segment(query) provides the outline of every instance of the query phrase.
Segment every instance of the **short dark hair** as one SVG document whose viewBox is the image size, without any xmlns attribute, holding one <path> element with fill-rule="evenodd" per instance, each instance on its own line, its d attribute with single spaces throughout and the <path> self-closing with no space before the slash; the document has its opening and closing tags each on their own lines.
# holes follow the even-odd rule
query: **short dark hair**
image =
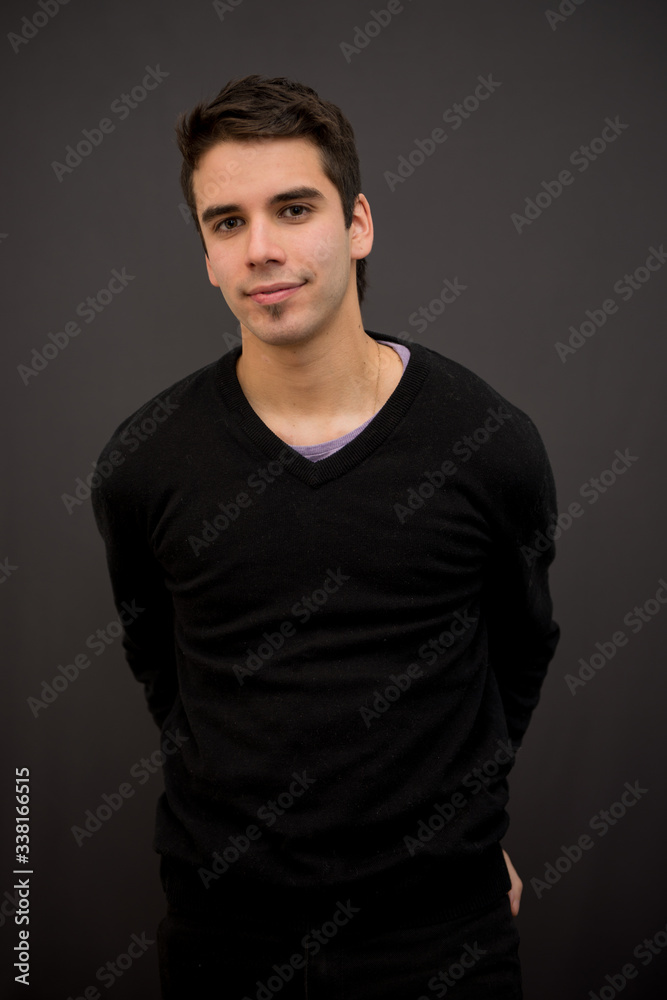
<svg viewBox="0 0 667 1000">
<path fill-rule="evenodd" d="M 198 103 L 191 111 L 180 115 L 176 125 L 177 142 L 182 155 L 181 186 L 205 251 L 206 246 L 197 215 L 193 186 L 193 173 L 204 153 L 221 141 L 284 137 L 305 138 L 318 147 L 324 173 L 337 189 L 342 203 L 345 227 L 349 229 L 357 197 L 361 189 L 360 165 L 352 126 L 336 105 L 319 97 L 314 89 L 284 77 L 268 78 L 255 74 L 227 83 L 211 101 Z M 366 284 L 366 259 L 356 260 L 356 278 L 359 303 L 363 301 Z"/>
</svg>

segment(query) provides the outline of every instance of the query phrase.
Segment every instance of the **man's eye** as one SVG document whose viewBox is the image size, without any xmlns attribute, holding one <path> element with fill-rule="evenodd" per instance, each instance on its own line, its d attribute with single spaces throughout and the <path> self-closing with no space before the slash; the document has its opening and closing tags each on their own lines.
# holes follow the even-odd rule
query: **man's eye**
<svg viewBox="0 0 667 1000">
<path fill-rule="evenodd" d="M 236 217 L 229 217 L 222 220 L 216 224 L 214 228 L 214 232 L 225 231 L 231 232 L 238 227 L 234 226 L 228 226 L 227 223 L 235 223 L 239 221 Z"/>
<path fill-rule="evenodd" d="M 293 218 L 298 218 L 303 217 L 311 211 L 307 206 L 303 205 L 292 205 L 287 207 L 284 211 L 288 212 L 296 210 L 297 214 L 289 217 Z"/>
</svg>

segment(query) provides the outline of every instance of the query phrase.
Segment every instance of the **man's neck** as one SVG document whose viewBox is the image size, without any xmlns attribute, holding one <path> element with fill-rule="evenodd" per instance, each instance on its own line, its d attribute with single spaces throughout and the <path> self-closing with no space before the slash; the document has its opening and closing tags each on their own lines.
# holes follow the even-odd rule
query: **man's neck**
<svg viewBox="0 0 667 1000">
<path fill-rule="evenodd" d="M 243 347 L 237 365 L 237 376 L 247 400 L 263 422 L 289 444 L 302 445 L 319 443 L 345 434 L 364 423 L 383 405 L 398 383 L 402 374 L 402 360 L 391 348 L 381 347 L 364 332 L 360 314 L 356 323 L 335 331 L 327 331 L 298 344 L 267 344 L 242 327 Z"/>
</svg>

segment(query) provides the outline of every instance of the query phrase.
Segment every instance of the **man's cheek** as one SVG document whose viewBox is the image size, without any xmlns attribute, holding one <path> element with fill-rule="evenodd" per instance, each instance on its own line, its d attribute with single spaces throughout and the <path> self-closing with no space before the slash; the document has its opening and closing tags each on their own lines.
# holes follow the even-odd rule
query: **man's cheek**
<svg viewBox="0 0 667 1000">
<path fill-rule="evenodd" d="M 319 264 L 324 264 L 336 257 L 340 249 L 336 241 L 331 234 L 323 235 L 316 243 L 312 255 L 314 260 Z"/>
<path fill-rule="evenodd" d="M 248 313 L 249 308 L 254 305 L 254 301 L 243 295 L 231 296 L 224 290 L 222 290 L 223 298 L 231 313 L 239 320 Z"/>
</svg>

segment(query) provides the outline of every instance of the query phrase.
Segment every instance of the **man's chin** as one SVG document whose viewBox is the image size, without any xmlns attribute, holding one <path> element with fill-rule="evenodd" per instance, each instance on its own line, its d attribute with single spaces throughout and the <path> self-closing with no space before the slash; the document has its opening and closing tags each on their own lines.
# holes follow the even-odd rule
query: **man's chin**
<svg viewBox="0 0 667 1000">
<path fill-rule="evenodd" d="M 267 304 L 261 307 L 268 317 L 272 320 L 279 321 L 284 315 L 286 310 L 284 305 L 280 301 L 275 303 Z"/>
<path fill-rule="evenodd" d="M 284 313 L 279 316 L 267 316 L 264 323 L 254 322 L 250 325 L 242 324 L 242 329 L 249 335 L 265 344 L 275 346 L 295 345 L 307 342 L 313 337 L 316 331 L 309 324 L 301 323 L 287 317 Z M 274 304 L 271 309 L 275 308 Z"/>
</svg>

